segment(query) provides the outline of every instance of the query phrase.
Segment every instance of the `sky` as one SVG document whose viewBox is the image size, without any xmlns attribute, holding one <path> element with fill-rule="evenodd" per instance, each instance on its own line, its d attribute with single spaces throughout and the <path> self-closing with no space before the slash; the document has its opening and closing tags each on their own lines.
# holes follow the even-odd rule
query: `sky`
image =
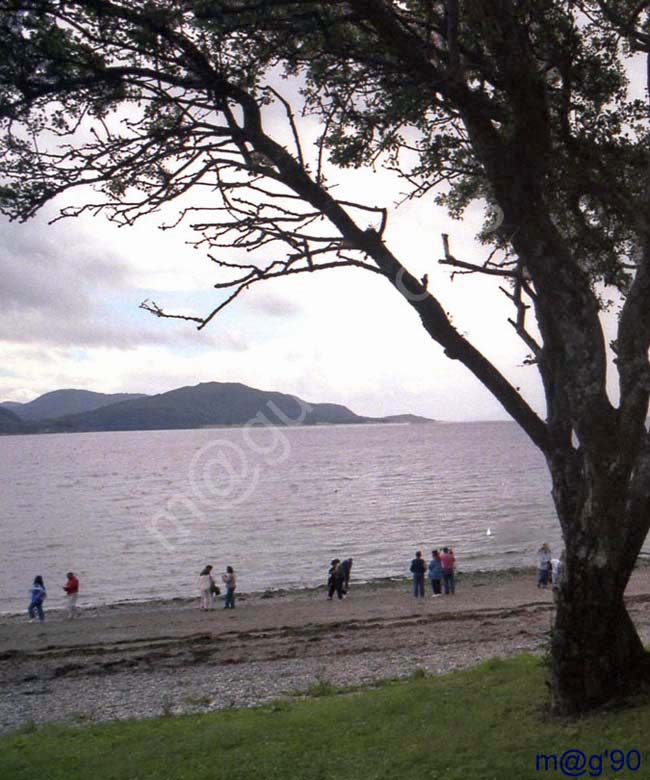
<svg viewBox="0 0 650 780">
<path fill-rule="evenodd" d="M 184 230 L 161 232 L 154 217 L 131 228 L 117 228 L 102 217 L 85 217 L 47 225 L 49 211 L 24 224 L 3 222 L 0 249 L 0 400 L 26 402 L 49 390 L 74 387 L 98 391 L 155 393 L 208 381 L 236 381 L 261 388 L 296 394 L 308 401 L 344 403 L 359 414 L 380 415 L 407 412 L 448 420 L 505 418 L 498 405 L 461 365 L 446 358 L 423 329 L 416 315 L 387 282 L 367 272 L 346 269 L 263 283 L 242 296 L 199 333 L 192 323 L 157 318 L 139 308 L 140 301 L 152 299 L 169 311 L 206 315 L 223 295 L 211 288 L 217 278 L 203 251 L 186 246 Z M 453 283 L 436 261 L 442 254 L 440 232 L 449 232 L 456 256 L 475 261 L 486 252 L 468 240 L 479 228 L 480 220 L 451 223 L 428 203 L 405 206 L 389 227 L 387 243 L 413 274 L 429 273 L 429 286 L 454 315 L 454 323 L 476 341 L 512 380 L 541 402 L 534 369 L 520 365 L 526 352 L 505 321 L 511 312 L 495 284 L 458 276 Z M 389 204 L 395 192 L 381 180 L 381 194 Z M 364 181 L 383 178 L 378 174 L 359 174 Z"/>
<path fill-rule="evenodd" d="M 212 381 L 235 381 L 263 389 L 295 394 L 310 402 L 343 403 L 359 414 L 378 416 L 408 412 L 449 421 L 509 419 L 498 403 L 462 365 L 445 357 L 440 347 L 428 337 L 415 313 L 388 282 L 368 272 L 344 269 L 259 284 L 243 295 L 199 333 L 192 323 L 157 318 L 138 307 L 144 299 L 154 300 L 167 311 L 207 315 L 224 296 L 213 288 L 217 272 L 204 251 L 187 245 L 191 232 L 185 227 L 163 232 L 158 226 L 175 211 L 149 216 L 132 227 L 119 228 L 104 217 L 85 216 L 47 224 L 69 200 L 61 199 L 26 223 L 0 221 L 0 401 L 26 402 L 50 390 L 75 387 L 102 392 L 160 393 L 182 386 Z M 523 363 L 528 351 L 507 321 L 513 307 L 498 289 L 499 279 L 451 275 L 437 260 L 443 256 L 441 233 L 449 233 L 453 255 L 469 262 L 482 263 L 490 250 L 473 240 L 482 225 L 482 204 L 473 205 L 462 221 L 453 221 L 429 200 L 411 201 L 396 210 L 392 207 L 405 187 L 391 173 L 362 170 L 337 173 L 337 196 L 391 208 L 385 239 L 390 249 L 414 275 L 429 274 L 429 288 L 453 316 L 453 322 L 522 392 L 530 404 L 544 416 L 543 396 L 536 369 Z M 283 127 L 277 114 L 268 118 L 267 128 L 282 138 Z M 305 126 L 305 137 L 313 137 L 315 126 Z"/>
</svg>

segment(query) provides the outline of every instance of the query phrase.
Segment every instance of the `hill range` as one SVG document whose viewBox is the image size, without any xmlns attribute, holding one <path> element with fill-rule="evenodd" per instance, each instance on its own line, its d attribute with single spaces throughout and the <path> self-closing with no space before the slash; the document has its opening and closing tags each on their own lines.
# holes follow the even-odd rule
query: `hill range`
<svg viewBox="0 0 650 780">
<path fill-rule="evenodd" d="M 177 389 L 157 395 L 129 394 L 103 394 L 84 390 L 68 389 L 49 392 L 25 404 L 10 402 L 0 403 L 0 434 L 181 429 L 224 426 L 263 425 L 298 425 L 396 423 L 425 423 L 433 420 L 408 414 L 377 418 L 359 416 L 343 405 L 326 403 L 308 403 L 297 397 L 277 392 L 260 390 L 238 383 L 209 382 Z"/>
</svg>

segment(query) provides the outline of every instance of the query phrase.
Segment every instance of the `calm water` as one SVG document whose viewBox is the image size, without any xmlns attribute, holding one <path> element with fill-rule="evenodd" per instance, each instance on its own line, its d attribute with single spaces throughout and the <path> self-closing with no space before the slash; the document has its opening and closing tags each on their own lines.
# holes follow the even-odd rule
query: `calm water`
<svg viewBox="0 0 650 780">
<path fill-rule="evenodd" d="M 81 604 L 195 595 L 198 572 L 209 561 L 221 572 L 230 563 L 238 573 L 240 591 L 315 585 L 323 581 L 331 557 L 354 556 L 353 577 L 364 579 L 405 574 L 414 550 L 449 544 L 455 549 L 461 570 L 491 569 L 532 564 L 538 545 L 547 540 L 555 551 L 560 548 L 560 535 L 550 496 L 550 482 L 542 457 L 513 423 L 355 426 L 280 429 L 274 428 L 101 433 L 0 437 L 0 612 L 25 610 L 32 576 L 42 573 L 49 591 L 48 606 L 61 606 L 65 571 L 74 570 L 82 582 Z"/>
</svg>

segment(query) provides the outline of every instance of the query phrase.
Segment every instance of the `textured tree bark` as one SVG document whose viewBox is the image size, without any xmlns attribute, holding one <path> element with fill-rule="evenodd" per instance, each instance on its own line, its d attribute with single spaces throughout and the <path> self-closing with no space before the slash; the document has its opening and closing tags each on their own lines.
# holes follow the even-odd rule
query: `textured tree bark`
<svg viewBox="0 0 650 780">
<path fill-rule="evenodd" d="M 598 475 L 592 474 L 573 483 L 578 492 L 568 491 L 566 482 L 554 494 L 562 524 L 566 547 L 559 587 L 556 594 L 556 611 L 551 642 L 551 668 L 550 681 L 553 711 L 563 715 L 575 715 L 636 692 L 649 677 L 648 656 L 625 606 L 624 592 L 646 533 L 639 527 L 639 518 L 629 516 L 626 488 L 616 488 L 617 479 L 607 479 L 605 470 Z M 615 526 L 619 533 L 611 533 Z"/>
<path fill-rule="evenodd" d="M 581 565 L 569 571 L 558 592 L 556 615 L 552 638 L 551 688 L 553 709 L 557 714 L 570 715 L 578 714 L 636 691 L 647 677 L 648 659 L 636 630 L 626 610 L 622 593 L 607 574 L 607 569 L 616 562 L 609 561 L 603 566 L 600 562 L 583 560 Z"/>
</svg>

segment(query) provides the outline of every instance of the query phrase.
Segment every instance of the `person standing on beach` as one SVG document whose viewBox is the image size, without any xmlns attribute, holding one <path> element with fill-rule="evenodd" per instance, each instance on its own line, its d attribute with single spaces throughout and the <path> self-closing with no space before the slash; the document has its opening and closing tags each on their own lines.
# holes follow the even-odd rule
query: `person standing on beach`
<svg viewBox="0 0 650 780">
<path fill-rule="evenodd" d="M 413 575 L 413 586 L 414 596 L 424 598 L 424 582 L 426 570 L 426 565 L 420 550 L 415 553 L 415 557 L 411 562 L 410 571 Z"/>
<path fill-rule="evenodd" d="M 437 549 L 432 551 L 432 557 L 428 567 L 429 577 L 432 589 L 432 597 L 436 597 L 441 595 L 442 566 L 439 553 Z"/>
<path fill-rule="evenodd" d="M 344 594 L 347 594 L 349 587 L 350 576 L 353 563 L 353 558 L 344 559 L 341 563 L 341 567 L 343 579 L 343 583 L 342 586 Z"/>
<path fill-rule="evenodd" d="M 550 563 L 551 565 L 551 584 L 555 592 L 558 589 L 560 576 L 561 564 L 561 560 L 557 558 L 553 558 Z"/>
<path fill-rule="evenodd" d="M 341 593 L 341 598 L 345 596 L 347 592 L 345 585 L 347 573 L 347 559 L 345 559 L 339 563 L 335 571 L 335 584 L 337 595 Z"/>
<path fill-rule="evenodd" d="M 549 570 L 551 566 L 552 555 L 551 550 L 548 544 L 544 543 L 538 551 L 538 570 L 537 587 L 546 589 L 549 582 Z"/>
<path fill-rule="evenodd" d="M 332 600 L 334 592 L 336 591 L 338 599 L 343 599 L 343 590 L 344 576 L 341 567 L 341 563 L 340 559 L 333 559 L 330 564 L 330 568 L 328 572 L 328 600 Z"/>
<path fill-rule="evenodd" d="M 212 588 L 214 584 L 214 581 L 211 575 L 212 567 L 211 565 L 206 565 L 199 575 L 199 588 L 201 599 L 201 610 L 208 610 L 211 605 Z"/>
<path fill-rule="evenodd" d="M 226 588 L 226 593 L 224 609 L 235 609 L 235 600 L 236 578 L 234 570 L 232 566 L 226 566 L 226 573 L 222 575 L 222 580 Z"/>
<path fill-rule="evenodd" d="M 445 595 L 455 595 L 455 566 L 456 562 L 455 557 L 451 548 L 443 547 L 442 553 L 440 556 L 442 572 L 442 577 L 444 585 L 444 591 Z"/>
<path fill-rule="evenodd" d="M 221 592 L 219 587 L 217 586 L 213 576 L 210 574 L 211 585 L 210 586 L 210 609 L 215 609 L 216 605 L 217 599 Z"/>
<path fill-rule="evenodd" d="M 79 581 L 73 572 L 67 572 L 67 580 L 63 588 L 66 594 L 67 610 L 67 615 L 68 619 L 73 619 L 78 615 L 77 602 L 79 587 Z"/>
<path fill-rule="evenodd" d="M 31 621 L 35 621 L 35 614 L 38 615 L 39 622 L 44 622 L 44 613 L 42 605 L 47 595 L 42 576 L 39 575 L 35 577 L 30 593 L 30 603 L 28 609 L 28 613 Z"/>
</svg>

